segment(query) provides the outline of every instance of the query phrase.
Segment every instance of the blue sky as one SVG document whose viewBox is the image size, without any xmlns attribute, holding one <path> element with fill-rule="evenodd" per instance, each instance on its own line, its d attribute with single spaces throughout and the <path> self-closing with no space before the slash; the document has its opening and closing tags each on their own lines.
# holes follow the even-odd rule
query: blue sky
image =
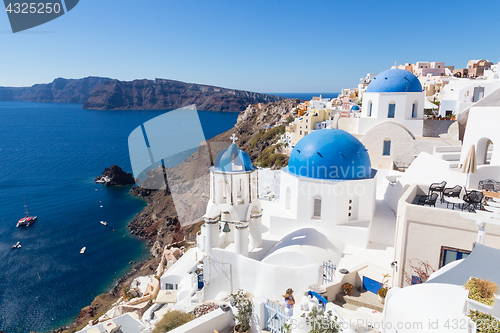
<svg viewBox="0 0 500 333">
<path fill-rule="evenodd" d="M 500 1 L 484 2 L 476 13 L 467 1 L 420 1 L 409 4 L 405 1 L 353 1 L 215 0 L 209 1 L 177 0 L 82 0 L 72 11 L 53 21 L 24 32 L 12 34 L 6 12 L 0 13 L 0 86 L 23 86 L 52 81 L 55 77 L 76 78 L 88 76 L 105 76 L 123 80 L 163 78 L 262 92 L 337 92 L 346 87 L 353 87 L 369 72 L 381 72 L 396 63 L 423 61 L 443 61 L 458 68 L 465 67 L 468 60 L 484 58 L 497 63 L 500 59 L 500 46 L 498 42 Z"/>
</svg>

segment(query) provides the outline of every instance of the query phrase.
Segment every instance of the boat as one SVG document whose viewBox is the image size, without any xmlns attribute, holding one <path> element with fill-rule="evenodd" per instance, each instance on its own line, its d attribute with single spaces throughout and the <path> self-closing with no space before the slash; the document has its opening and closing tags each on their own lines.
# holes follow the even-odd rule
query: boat
<svg viewBox="0 0 500 333">
<path fill-rule="evenodd" d="M 101 224 L 107 226 L 108 224 L 108 223 L 104 221 L 100 221 Z"/>
<path fill-rule="evenodd" d="M 84 247 L 80 250 L 80 254 L 84 254 L 86 250 L 86 247 Z"/>
<path fill-rule="evenodd" d="M 14 249 L 18 249 L 22 247 L 19 241 L 11 247 Z"/>
<path fill-rule="evenodd" d="M 26 216 L 23 218 L 22 218 L 17 222 L 16 227 L 23 226 L 29 227 L 32 224 L 37 220 L 37 216 L 31 216 L 25 199 L 23 195 L 23 197 L 25 205 L 25 212 Z"/>
</svg>

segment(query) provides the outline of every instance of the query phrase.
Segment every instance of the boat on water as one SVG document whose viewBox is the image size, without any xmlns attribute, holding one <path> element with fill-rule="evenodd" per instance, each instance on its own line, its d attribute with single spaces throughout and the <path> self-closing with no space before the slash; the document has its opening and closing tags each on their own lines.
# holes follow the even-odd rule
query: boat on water
<svg viewBox="0 0 500 333">
<path fill-rule="evenodd" d="M 104 221 L 100 221 L 101 224 L 107 226 L 108 224 L 108 223 Z"/>
<path fill-rule="evenodd" d="M 11 249 L 18 249 L 22 247 L 19 241 L 11 247 L 13 248 Z"/>
<path fill-rule="evenodd" d="M 37 216 L 31 216 L 25 199 L 23 195 L 23 197 L 25 205 L 25 217 L 20 219 L 17 223 L 15 227 L 24 226 L 28 227 L 32 224 L 37 220 Z"/>
<path fill-rule="evenodd" d="M 80 254 L 84 254 L 86 250 L 86 247 L 84 247 L 80 250 Z"/>
</svg>

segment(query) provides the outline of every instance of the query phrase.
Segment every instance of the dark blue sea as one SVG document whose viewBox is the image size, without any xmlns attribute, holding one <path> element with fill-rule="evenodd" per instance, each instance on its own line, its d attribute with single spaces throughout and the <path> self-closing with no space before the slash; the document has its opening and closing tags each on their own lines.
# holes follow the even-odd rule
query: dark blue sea
<svg viewBox="0 0 500 333">
<path fill-rule="evenodd" d="M 83 110 L 80 105 L 66 104 L 12 102 L 0 102 L 0 331 L 11 333 L 43 332 L 67 324 L 75 319 L 82 308 L 90 304 L 95 296 L 110 289 L 118 278 L 132 268 L 128 262 L 144 259 L 150 254 L 145 243 L 129 234 L 126 228 L 128 222 L 146 205 L 144 201 L 128 194 L 130 186 L 110 188 L 95 184 L 93 180 L 112 164 L 117 164 L 127 171 L 131 171 L 127 142 L 128 135 L 139 125 L 167 111 L 97 111 Z M 229 129 L 236 123 L 238 113 L 200 112 L 199 116 L 207 139 Z M 24 215 L 24 195 L 31 213 L 38 216 L 37 222 L 28 228 L 16 228 L 15 223 Z M 10 249 L 18 240 L 23 248 L 15 250 Z M 85 254 L 80 254 L 80 249 L 85 246 L 87 250 Z M 108 226 L 100 225 L 101 220 L 109 222 Z"/>
<path fill-rule="evenodd" d="M 332 99 L 338 97 L 339 93 L 268 93 L 273 95 L 280 96 L 293 99 L 298 99 L 302 100 L 307 101 L 311 100 L 314 97 L 319 97 L 320 95 L 324 98 L 328 98 Z"/>
</svg>

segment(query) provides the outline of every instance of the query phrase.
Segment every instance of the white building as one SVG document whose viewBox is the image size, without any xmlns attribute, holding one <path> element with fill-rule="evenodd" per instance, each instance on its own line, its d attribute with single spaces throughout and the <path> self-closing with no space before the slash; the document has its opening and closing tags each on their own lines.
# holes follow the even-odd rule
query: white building
<svg viewBox="0 0 500 333">
<path fill-rule="evenodd" d="M 413 74 L 407 71 L 398 69 L 392 69 L 387 71 L 383 72 L 373 79 L 364 94 L 361 115 L 354 129 L 353 133 L 360 134 L 365 134 L 368 130 L 381 123 L 387 121 L 391 121 L 399 123 L 404 126 L 415 136 L 423 136 L 423 114 L 425 94 L 419 81 Z"/>
<path fill-rule="evenodd" d="M 347 132 L 335 129 L 321 129 L 311 133 L 300 141 L 295 147 L 290 156 L 289 165 L 280 172 L 280 202 L 265 216 L 269 219 L 270 233 L 280 237 L 300 227 L 307 226 L 328 230 L 348 244 L 355 244 L 362 247 L 366 246 L 368 242 L 368 227 L 373 218 L 375 207 L 375 195 L 376 181 L 372 173 L 369 155 L 361 142 Z"/>
<path fill-rule="evenodd" d="M 450 82 L 444 87 L 439 95 L 439 99 L 441 102 L 439 109 L 439 113 L 442 117 L 453 114 L 457 115 L 473 105 L 485 97 L 500 92 L 500 73 L 498 73 L 498 66 L 493 66 L 491 70 L 487 71 L 483 77 L 475 79 L 463 78 L 450 79 Z"/>
<path fill-rule="evenodd" d="M 331 100 L 328 98 L 322 98 L 321 94 L 319 97 L 314 97 L 309 101 L 309 105 L 308 109 L 317 110 L 322 109 L 331 108 Z"/>
</svg>

